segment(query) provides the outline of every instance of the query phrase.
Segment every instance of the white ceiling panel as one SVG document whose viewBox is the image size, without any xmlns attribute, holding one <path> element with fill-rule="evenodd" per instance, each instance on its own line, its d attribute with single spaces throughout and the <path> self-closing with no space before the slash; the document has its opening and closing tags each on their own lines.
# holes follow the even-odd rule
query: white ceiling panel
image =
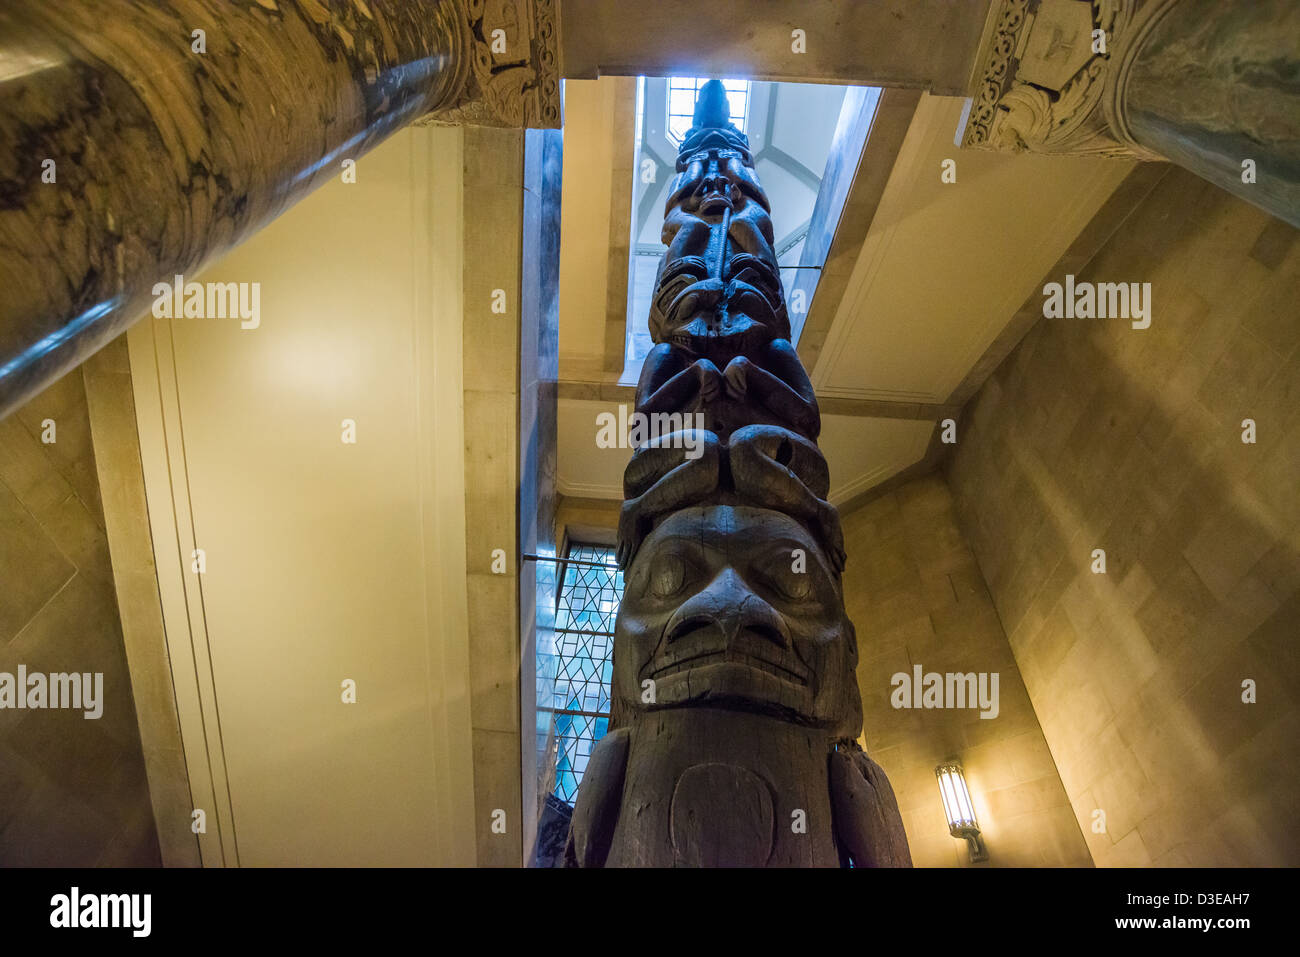
<svg viewBox="0 0 1300 957">
<path fill-rule="evenodd" d="M 1132 162 L 1101 158 L 1008 154 L 959 150 L 952 144 L 964 102 L 958 98 L 926 96 L 922 99 L 866 239 L 813 376 L 820 396 L 943 403 L 1131 168 Z M 941 182 L 943 160 L 956 161 L 956 183 Z"/>
</svg>

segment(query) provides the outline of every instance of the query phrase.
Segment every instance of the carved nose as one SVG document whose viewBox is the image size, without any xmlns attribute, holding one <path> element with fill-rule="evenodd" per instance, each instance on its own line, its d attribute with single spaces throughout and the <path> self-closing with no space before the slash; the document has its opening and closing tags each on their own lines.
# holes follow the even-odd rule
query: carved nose
<svg viewBox="0 0 1300 957">
<path fill-rule="evenodd" d="M 668 645 L 704 629 L 717 629 L 728 647 L 732 646 L 739 635 L 747 632 L 761 637 L 782 649 L 789 650 L 792 646 L 789 633 L 783 619 L 768 603 L 753 593 L 735 573 L 728 569 L 703 590 L 692 596 L 674 613 L 666 628 Z"/>
</svg>

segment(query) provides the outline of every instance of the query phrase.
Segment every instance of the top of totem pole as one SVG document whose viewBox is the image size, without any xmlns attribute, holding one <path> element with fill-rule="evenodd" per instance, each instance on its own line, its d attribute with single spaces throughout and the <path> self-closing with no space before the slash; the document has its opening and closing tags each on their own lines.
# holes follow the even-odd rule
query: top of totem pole
<svg viewBox="0 0 1300 957">
<path fill-rule="evenodd" d="M 737 151 L 744 165 L 752 167 L 753 161 L 747 136 L 731 123 L 729 101 L 725 87 L 720 80 L 711 79 L 702 86 L 698 93 L 692 120 L 692 124 L 679 149 L 677 164 L 678 171 L 684 170 L 691 156 L 710 148 Z"/>
<path fill-rule="evenodd" d="M 725 128 L 731 126 L 729 101 L 724 86 L 720 80 L 712 79 L 704 84 L 699 91 L 693 114 L 692 128 Z"/>
</svg>

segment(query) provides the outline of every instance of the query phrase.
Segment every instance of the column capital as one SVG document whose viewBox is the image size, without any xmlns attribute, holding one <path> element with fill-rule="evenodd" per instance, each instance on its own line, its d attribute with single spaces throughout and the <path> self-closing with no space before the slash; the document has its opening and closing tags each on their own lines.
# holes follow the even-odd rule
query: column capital
<svg viewBox="0 0 1300 957">
<path fill-rule="evenodd" d="M 454 78 L 441 104 L 417 122 L 421 125 L 470 125 L 521 128 L 558 128 L 561 124 L 559 81 L 557 0 L 445 0 L 441 11 L 453 41 Z"/>
<path fill-rule="evenodd" d="M 995 0 L 979 56 L 961 146 L 980 149 L 1115 156 L 1150 161 L 1165 158 L 1133 141 L 1124 118 L 1122 93 L 1128 69 L 1147 32 L 1178 0 Z"/>
</svg>

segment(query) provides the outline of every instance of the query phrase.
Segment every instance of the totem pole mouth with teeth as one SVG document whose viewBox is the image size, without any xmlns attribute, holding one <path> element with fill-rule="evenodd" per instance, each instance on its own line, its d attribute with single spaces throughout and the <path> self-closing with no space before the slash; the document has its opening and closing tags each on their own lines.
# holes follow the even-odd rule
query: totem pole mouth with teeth
<svg viewBox="0 0 1300 957">
<path fill-rule="evenodd" d="M 663 435 L 636 448 L 625 474 L 617 553 L 627 581 L 615 633 L 611 729 L 592 752 L 575 807 L 566 860 L 580 866 L 911 866 L 906 839 L 889 781 L 857 744 L 863 717 L 855 672 L 858 656 L 855 632 L 845 612 L 840 577 L 845 558 L 838 514 L 827 501 L 829 473 L 816 441 L 821 425 L 814 391 L 793 346 L 773 242 L 770 205 L 754 172 L 748 139 L 730 123 L 725 89 L 714 79 L 700 89 L 692 128 L 682 143 L 665 215 L 664 254 L 648 321 L 655 346 L 647 357 L 635 397 L 638 413 L 699 413 L 705 426 L 689 435 Z"/>
</svg>

